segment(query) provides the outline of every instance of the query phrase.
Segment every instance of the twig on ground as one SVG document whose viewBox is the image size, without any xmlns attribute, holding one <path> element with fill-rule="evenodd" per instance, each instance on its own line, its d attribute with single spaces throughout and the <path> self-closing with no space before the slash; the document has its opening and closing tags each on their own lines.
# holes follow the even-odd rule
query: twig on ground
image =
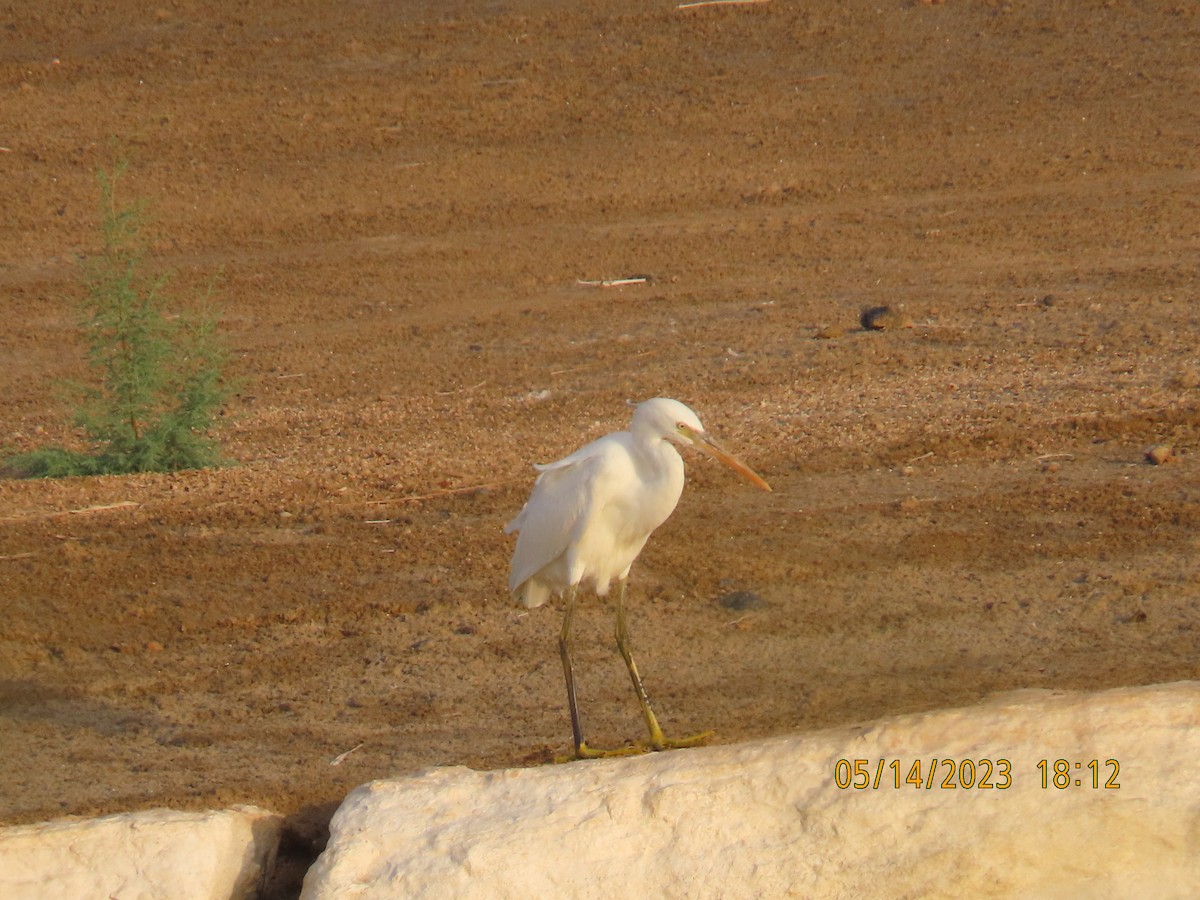
<svg viewBox="0 0 1200 900">
<path fill-rule="evenodd" d="M 330 762 L 330 766 L 333 767 L 339 766 L 348 756 L 364 746 L 365 742 L 360 742 L 359 744 L 352 748 L 339 754 Z"/>
<path fill-rule="evenodd" d="M 137 507 L 141 505 L 138 501 L 120 501 L 112 504 L 96 505 L 78 509 L 70 510 L 69 514 L 87 514 L 125 508 Z"/>
<path fill-rule="evenodd" d="M 90 514 L 121 509 L 138 508 L 142 503 L 134 501 L 121 501 L 111 504 L 95 505 L 89 507 L 69 510 L 41 512 L 13 515 L 0 518 L 0 521 L 17 521 L 46 518 L 55 518 L 63 516 Z"/>
<path fill-rule="evenodd" d="M 596 280 L 586 280 L 580 279 L 576 282 L 582 286 L 610 287 L 637 284 L 643 284 L 649 282 L 650 276 L 630 276 L 623 278 Z"/>
<path fill-rule="evenodd" d="M 743 5 L 763 3 L 769 2 L 769 0 L 698 0 L 698 2 L 690 2 L 677 5 L 676 10 L 683 10 L 709 6 L 730 5 Z"/>
</svg>

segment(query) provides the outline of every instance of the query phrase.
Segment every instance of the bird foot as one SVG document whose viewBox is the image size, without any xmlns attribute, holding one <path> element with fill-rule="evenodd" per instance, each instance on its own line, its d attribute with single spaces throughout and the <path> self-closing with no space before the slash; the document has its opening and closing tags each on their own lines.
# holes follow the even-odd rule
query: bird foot
<svg viewBox="0 0 1200 900">
<path fill-rule="evenodd" d="M 574 752 L 554 757 L 555 763 L 574 762 L 578 760 L 615 760 L 619 757 L 626 756 L 638 756 L 652 749 L 648 744 L 627 744 L 609 749 L 595 748 L 584 743 L 576 747 Z"/>
<path fill-rule="evenodd" d="M 617 758 L 667 750 L 690 748 L 705 744 L 715 735 L 715 731 L 709 730 L 698 734 L 679 739 L 669 739 L 659 735 L 656 740 L 645 742 L 633 742 L 619 747 L 608 749 L 593 748 L 584 743 L 577 746 L 573 756 L 556 757 L 555 762 L 560 763 L 576 760 Z"/>
<path fill-rule="evenodd" d="M 656 750 L 681 749 L 699 746 L 705 744 L 714 737 L 715 733 L 712 729 L 694 735 L 679 739 L 672 739 L 662 738 L 659 745 L 652 744 L 651 749 Z"/>
<path fill-rule="evenodd" d="M 585 743 L 581 743 L 575 749 L 573 755 L 563 758 L 557 761 L 568 761 L 588 759 L 595 759 L 616 758 L 642 754 L 648 752 L 651 748 L 643 743 L 632 743 L 610 749 L 592 748 Z"/>
</svg>

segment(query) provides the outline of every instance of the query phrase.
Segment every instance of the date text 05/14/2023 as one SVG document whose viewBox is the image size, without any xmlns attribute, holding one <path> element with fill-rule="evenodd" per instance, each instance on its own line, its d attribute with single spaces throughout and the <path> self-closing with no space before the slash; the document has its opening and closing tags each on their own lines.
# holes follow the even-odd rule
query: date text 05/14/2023
<svg viewBox="0 0 1200 900">
<path fill-rule="evenodd" d="M 1008 758 L 950 759 L 936 757 L 927 760 L 918 758 L 910 762 L 899 759 L 838 759 L 834 766 L 834 780 L 837 787 L 844 790 L 890 789 L 1003 790 L 1013 787 L 1014 778 L 1022 777 Z M 1119 790 L 1120 762 L 1115 759 L 1072 760 L 1071 759 L 1040 759 L 1028 774 L 1035 777 L 1040 789 L 1064 791 L 1070 789 L 1101 790 Z"/>
</svg>

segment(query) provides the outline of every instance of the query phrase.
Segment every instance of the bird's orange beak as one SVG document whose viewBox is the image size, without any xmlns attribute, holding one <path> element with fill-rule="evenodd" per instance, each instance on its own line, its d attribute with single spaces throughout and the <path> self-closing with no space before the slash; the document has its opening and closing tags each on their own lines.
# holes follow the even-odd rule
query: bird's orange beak
<svg viewBox="0 0 1200 900">
<path fill-rule="evenodd" d="M 766 481 L 743 462 L 723 449 L 707 434 L 687 428 L 686 433 L 696 448 L 728 466 L 752 484 L 769 493 L 772 489 Z"/>
</svg>

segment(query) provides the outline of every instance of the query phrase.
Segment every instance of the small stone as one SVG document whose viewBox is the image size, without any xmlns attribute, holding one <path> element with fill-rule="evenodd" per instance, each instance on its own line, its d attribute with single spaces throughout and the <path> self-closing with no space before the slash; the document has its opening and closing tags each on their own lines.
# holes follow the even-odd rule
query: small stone
<svg viewBox="0 0 1200 900">
<path fill-rule="evenodd" d="M 895 321 L 891 307 L 886 305 L 867 308 L 860 314 L 860 324 L 864 330 L 884 330 Z"/>
<path fill-rule="evenodd" d="M 717 601 L 724 608 L 736 611 L 744 611 L 764 608 L 767 604 L 759 595 L 750 591 L 738 590 L 727 593 Z"/>
<path fill-rule="evenodd" d="M 913 324 L 911 317 L 904 313 L 903 308 L 884 305 L 865 309 L 860 316 L 860 324 L 864 330 L 880 330 L 900 328 L 912 328 Z"/>
<path fill-rule="evenodd" d="M 1175 459 L 1172 447 L 1164 444 L 1156 444 L 1147 449 L 1145 453 L 1145 458 L 1151 465 L 1162 465 L 1171 462 Z"/>
<path fill-rule="evenodd" d="M 845 333 L 845 329 L 838 326 L 826 324 L 819 325 L 814 334 L 814 339 L 831 340 L 842 337 Z"/>
</svg>

